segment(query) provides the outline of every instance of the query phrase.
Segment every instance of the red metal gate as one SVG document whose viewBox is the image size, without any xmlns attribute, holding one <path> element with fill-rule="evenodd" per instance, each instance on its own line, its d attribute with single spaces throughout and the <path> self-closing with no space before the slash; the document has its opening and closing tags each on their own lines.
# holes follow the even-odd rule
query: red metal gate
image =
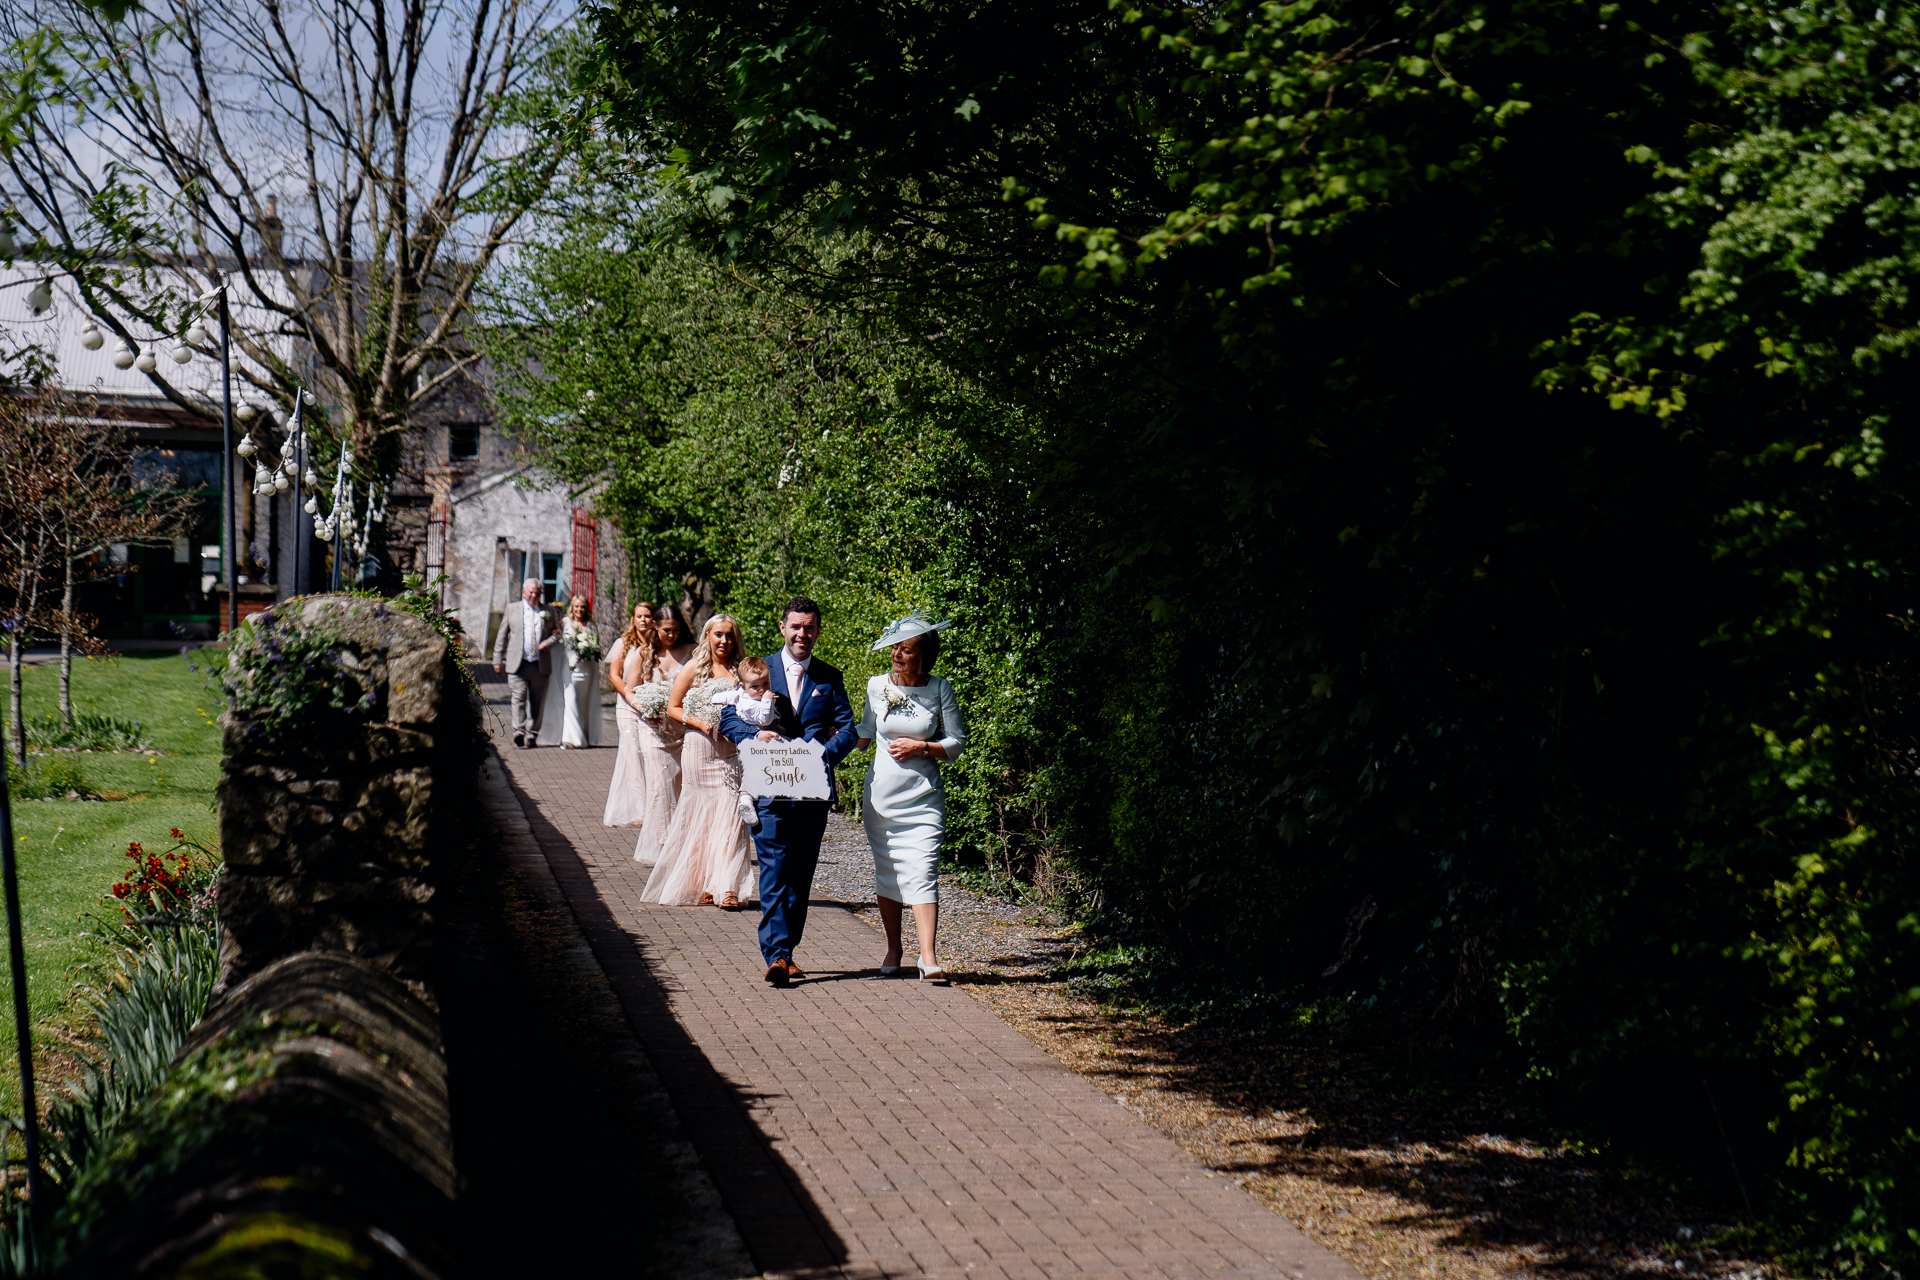
<svg viewBox="0 0 1920 1280">
<path fill-rule="evenodd" d="M 590 611 L 595 604 L 596 572 L 597 522 L 587 508 L 575 507 L 572 513 L 572 560 L 571 593 L 573 598 L 586 598 Z"/>
</svg>

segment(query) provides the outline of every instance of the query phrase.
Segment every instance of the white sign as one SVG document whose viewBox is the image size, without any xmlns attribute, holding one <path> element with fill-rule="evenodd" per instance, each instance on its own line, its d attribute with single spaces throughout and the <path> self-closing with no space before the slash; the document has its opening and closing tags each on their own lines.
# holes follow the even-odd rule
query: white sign
<svg viewBox="0 0 1920 1280">
<path fill-rule="evenodd" d="M 749 739 L 738 744 L 742 763 L 742 791 L 757 797 L 825 800 L 829 798 L 828 774 L 820 744 L 798 739 L 772 742 Z"/>
</svg>

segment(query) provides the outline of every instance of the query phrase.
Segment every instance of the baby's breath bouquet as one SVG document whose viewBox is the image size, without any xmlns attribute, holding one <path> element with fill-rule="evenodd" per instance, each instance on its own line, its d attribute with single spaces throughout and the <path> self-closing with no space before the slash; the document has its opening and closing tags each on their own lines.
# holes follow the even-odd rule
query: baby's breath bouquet
<svg viewBox="0 0 1920 1280">
<path fill-rule="evenodd" d="M 683 701 L 683 710 L 686 718 L 710 725 L 716 725 L 719 717 L 719 710 L 712 700 L 714 696 L 733 687 L 727 682 L 718 678 L 711 678 L 703 682 L 697 682 L 690 687 Z"/>
<path fill-rule="evenodd" d="M 656 679 L 634 687 L 631 696 L 632 704 L 640 716 L 650 721 L 659 721 L 665 714 L 670 698 L 670 685 L 666 680 Z"/>
</svg>

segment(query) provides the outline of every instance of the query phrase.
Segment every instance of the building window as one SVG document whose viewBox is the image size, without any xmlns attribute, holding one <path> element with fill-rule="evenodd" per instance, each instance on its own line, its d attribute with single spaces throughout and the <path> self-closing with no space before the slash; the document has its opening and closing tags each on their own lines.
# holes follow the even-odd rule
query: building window
<svg viewBox="0 0 1920 1280">
<path fill-rule="evenodd" d="M 466 424 L 456 423 L 449 426 L 450 438 L 449 454 L 451 459 L 473 458 L 478 456 L 481 426 L 478 424 Z"/>
<path fill-rule="evenodd" d="M 558 597 L 563 554 L 542 553 L 542 574 L 543 598 L 547 604 L 557 603 Z"/>
</svg>

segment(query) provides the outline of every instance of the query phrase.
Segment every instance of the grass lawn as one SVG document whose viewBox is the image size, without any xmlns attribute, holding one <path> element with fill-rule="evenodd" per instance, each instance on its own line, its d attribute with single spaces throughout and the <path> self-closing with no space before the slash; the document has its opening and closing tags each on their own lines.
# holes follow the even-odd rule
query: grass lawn
<svg viewBox="0 0 1920 1280">
<path fill-rule="evenodd" d="M 177 652 L 75 660 L 73 682 L 75 709 L 141 722 L 143 743 L 165 753 L 81 753 L 76 757 L 92 790 L 126 792 L 135 798 L 122 801 L 15 800 L 12 807 L 19 862 L 29 990 L 38 1060 L 52 1041 L 45 1032 L 65 1026 L 78 965 L 93 955 L 85 935 L 94 925 L 88 917 L 113 910 L 101 900 L 131 864 L 124 854 L 131 840 L 155 850 L 170 846 L 169 828 L 176 827 L 214 843 L 217 832 L 213 802 L 222 742 L 215 719 L 225 704 L 217 684 L 208 682 L 204 660 L 195 673 Z M 19 1095 L 9 969 L 0 964 L 0 1055 L 6 1067 L 0 1082 L 0 1113 L 18 1114 Z M 58 667 L 31 667 L 23 675 L 28 718 L 57 714 Z"/>
</svg>

